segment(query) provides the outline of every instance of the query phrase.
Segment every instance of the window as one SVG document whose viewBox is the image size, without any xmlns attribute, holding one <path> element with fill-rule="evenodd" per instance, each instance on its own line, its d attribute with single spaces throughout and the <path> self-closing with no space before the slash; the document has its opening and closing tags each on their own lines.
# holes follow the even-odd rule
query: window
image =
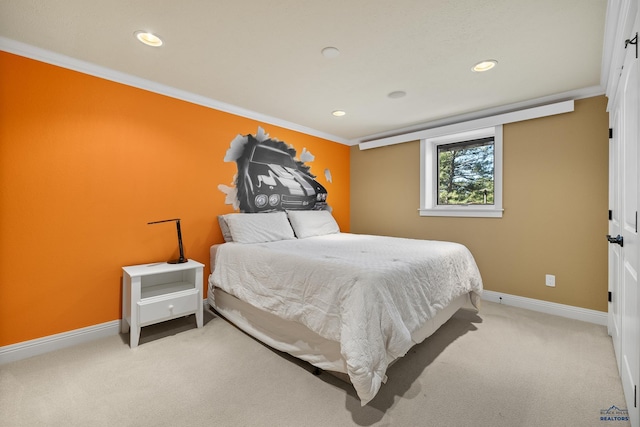
<svg viewBox="0 0 640 427">
<path fill-rule="evenodd" d="M 480 139 L 441 145 L 437 146 L 438 167 L 437 178 L 437 205 L 493 205 L 494 199 L 494 137 L 488 137 Z"/>
<path fill-rule="evenodd" d="M 420 214 L 426 216 L 502 217 L 502 125 L 493 127 L 421 140 L 421 201 Z"/>
</svg>

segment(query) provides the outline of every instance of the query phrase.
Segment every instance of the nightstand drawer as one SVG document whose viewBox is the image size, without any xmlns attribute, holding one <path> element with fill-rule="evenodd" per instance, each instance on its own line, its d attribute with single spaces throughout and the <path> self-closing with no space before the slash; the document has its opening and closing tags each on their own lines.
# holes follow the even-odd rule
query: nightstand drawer
<svg viewBox="0 0 640 427">
<path fill-rule="evenodd" d="M 139 325 L 143 326 L 165 320 L 169 320 L 184 315 L 195 313 L 198 309 L 198 304 L 202 304 L 199 297 L 199 289 L 190 289 L 182 291 L 143 299 L 138 302 L 139 310 Z"/>
</svg>

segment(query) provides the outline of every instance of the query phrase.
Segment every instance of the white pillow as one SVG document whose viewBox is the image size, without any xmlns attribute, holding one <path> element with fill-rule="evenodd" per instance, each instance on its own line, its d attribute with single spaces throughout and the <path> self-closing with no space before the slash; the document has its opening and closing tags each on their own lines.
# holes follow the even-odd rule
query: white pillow
<svg viewBox="0 0 640 427">
<path fill-rule="evenodd" d="M 233 238 L 230 231 L 224 215 L 219 215 L 218 218 L 219 225 L 225 242 L 232 242 Z"/>
<path fill-rule="evenodd" d="M 301 211 L 288 211 L 287 214 L 296 236 L 299 238 L 303 238 L 322 235 L 339 233 L 340 231 L 339 226 L 329 211 L 323 210 L 305 210 Z"/>
<path fill-rule="evenodd" d="M 283 212 L 275 212 L 271 213 L 243 213 L 222 215 L 226 222 L 233 242 L 244 243 L 257 243 L 274 241 L 291 239 L 295 238 L 293 231 L 285 213 Z"/>
</svg>

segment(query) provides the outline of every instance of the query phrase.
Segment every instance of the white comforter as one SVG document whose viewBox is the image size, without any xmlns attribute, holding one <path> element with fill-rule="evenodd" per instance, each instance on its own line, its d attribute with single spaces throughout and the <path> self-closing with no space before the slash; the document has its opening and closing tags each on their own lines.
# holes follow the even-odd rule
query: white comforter
<svg viewBox="0 0 640 427">
<path fill-rule="evenodd" d="M 300 322 L 323 337 L 340 342 L 342 354 L 347 363 L 348 375 L 363 405 L 375 396 L 385 378 L 388 361 L 403 356 L 414 344 L 410 335 L 456 297 L 469 292 L 481 293 L 482 281 L 474 258 L 465 246 L 456 243 L 340 233 L 325 236 L 254 244 L 227 243 L 218 247 L 214 271 L 210 278 L 214 285 L 255 306 L 289 320 Z"/>
</svg>

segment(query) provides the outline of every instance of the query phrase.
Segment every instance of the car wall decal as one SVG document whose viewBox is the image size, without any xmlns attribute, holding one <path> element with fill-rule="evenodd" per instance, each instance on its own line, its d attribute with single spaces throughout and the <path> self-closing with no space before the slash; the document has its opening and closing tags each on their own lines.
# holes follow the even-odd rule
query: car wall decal
<svg viewBox="0 0 640 427">
<path fill-rule="evenodd" d="M 269 137 L 260 126 L 256 135 L 238 135 L 232 140 L 224 158 L 224 162 L 236 162 L 237 172 L 232 181 L 232 186 L 221 184 L 217 188 L 226 195 L 224 203 L 233 205 L 234 209 L 247 213 L 289 210 L 319 210 L 330 209 L 327 203 L 327 190 L 318 182 L 306 163 L 315 160 L 314 156 L 304 147 L 299 159 L 296 158 L 297 152 L 290 144 Z M 325 168 L 324 175 L 327 182 L 331 182 L 331 171 Z"/>
</svg>

